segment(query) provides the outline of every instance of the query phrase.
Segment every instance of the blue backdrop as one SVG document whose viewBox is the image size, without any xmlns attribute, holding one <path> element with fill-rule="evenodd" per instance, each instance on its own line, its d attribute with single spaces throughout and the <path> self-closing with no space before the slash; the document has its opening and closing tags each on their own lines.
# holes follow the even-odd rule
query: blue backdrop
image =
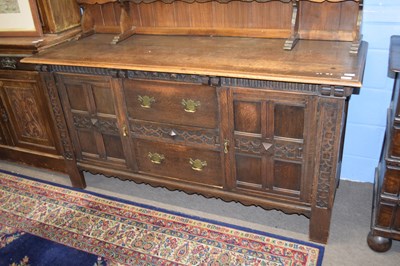
<svg viewBox="0 0 400 266">
<path fill-rule="evenodd" d="M 343 162 L 341 174 L 341 179 L 349 179 L 354 181 L 373 182 L 374 178 L 374 170 L 378 163 L 385 131 L 386 119 L 386 113 L 389 106 L 394 80 L 388 76 L 388 59 L 390 36 L 395 35 L 400 35 L 400 0 L 364 0 L 364 13 L 362 29 L 363 39 L 369 43 L 368 53 L 363 85 L 359 95 L 353 95 L 350 102 L 348 120 L 344 150 Z"/>
</svg>

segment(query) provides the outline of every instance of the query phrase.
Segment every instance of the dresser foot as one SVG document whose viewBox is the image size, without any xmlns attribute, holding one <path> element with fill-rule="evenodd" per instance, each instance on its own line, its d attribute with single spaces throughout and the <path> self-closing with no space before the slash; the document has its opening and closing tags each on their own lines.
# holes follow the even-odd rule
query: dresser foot
<svg viewBox="0 0 400 266">
<path fill-rule="evenodd" d="M 67 174 L 69 175 L 72 187 L 78 188 L 82 188 L 82 189 L 86 188 L 86 184 L 84 175 L 82 171 L 81 171 L 75 166 L 70 162 L 72 161 L 67 161 L 66 165 L 67 169 Z"/>
<path fill-rule="evenodd" d="M 384 252 L 388 251 L 391 247 L 392 243 L 392 240 L 388 238 L 383 237 L 374 235 L 373 234 L 372 232 L 369 232 L 367 239 L 368 246 L 373 250 L 377 252 Z"/>
</svg>

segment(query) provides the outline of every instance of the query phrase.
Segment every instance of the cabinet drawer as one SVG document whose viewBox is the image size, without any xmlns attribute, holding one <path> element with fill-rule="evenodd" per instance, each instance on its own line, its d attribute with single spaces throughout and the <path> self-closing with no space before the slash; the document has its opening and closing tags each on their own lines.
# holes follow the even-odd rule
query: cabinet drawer
<svg viewBox="0 0 400 266">
<path fill-rule="evenodd" d="M 207 128 L 217 128 L 217 100 L 216 91 L 214 87 L 198 84 L 183 83 L 160 81 L 132 80 L 124 80 L 124 94 L 128 112 L 129 119 L 138 119 L 157 122 L 195 126 Z"/>
<path fill-rule="evenodd" d="M 221 161 L 219 152 L 186 147 L 187 146 L 176 145 L 142 140 L 136 142 L 137 148 L 137 156 L 139 171 L 147 174 L 151 174 L 199 183 L 204 185 L 219 186 L 223 186 L 223 179 L 221 167 Z"/>
<path fill-rule="evenodd" d="M 399 233 L 400 231 L 400 211 L 399 204 L 394 202 L 387 202 L 383 200 L 381 200 L 378 207 L 376 221 L 375 221 L 377 226 L 383 228 L 391 230 L 394 233 Z"/>
<path fill-rule="evenodd" d="M 400 128 L 396 126 L 394 126 L 392 130 L 391 143 L 391 147 L 389 156 L 398 157 L 400 157 Z"/>
</svg>

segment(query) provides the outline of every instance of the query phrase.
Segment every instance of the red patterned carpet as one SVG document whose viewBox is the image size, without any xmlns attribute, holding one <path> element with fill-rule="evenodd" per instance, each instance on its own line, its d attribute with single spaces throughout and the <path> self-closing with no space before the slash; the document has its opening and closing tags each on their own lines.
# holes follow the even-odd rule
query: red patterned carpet
<svg viewBox="0 0 400 266">
<path fill-rule="evenodd" d="M 297 265 L 321 265 L 324 250 L 322 246 L 281 237 L 200 218 L 130 202 L 43 182 L 23 176 L 0 171 L 0 228 L 6 228 L 8 232 L 14 231 L 20 234 L 26 233 L 86 252 L 102 258 L 114 265 Z M 5 242 L 4 234 L 0 231 L 0 238 Z M 2 243 L 0 251 L 8 244 Z M 76 261 L 77 265 L 83 265 Z"/>
</svg>

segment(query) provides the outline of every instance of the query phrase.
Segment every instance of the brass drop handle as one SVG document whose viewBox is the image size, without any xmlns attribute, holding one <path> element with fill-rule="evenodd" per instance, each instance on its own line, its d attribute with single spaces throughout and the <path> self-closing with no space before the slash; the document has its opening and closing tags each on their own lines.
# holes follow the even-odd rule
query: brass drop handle
<svg viewBox="0 0 400 266">
<path fill-rule="evenodd" d="M 187 112 L 192 113 L 196 112 L 198 107 L 201 105 L 200 101 L 195 101 L 191 99 L 182 99 L 182 101 L 181 103 L 184 107 L 184 111 Z"/>
<path fill-rule="evenodd" d="M 125 124 L 122 128 L 122 135 L 125 137 L 129 136 L 128 135 L 128 130 L 126 125 Z"/>
<path fill-rule="evenodd" d="M 204 167 L 208 166 L 206 161 L 202 161 L 198 159 L 193 160 L 191 157 L 189 161 L 190 164 L 192 169 L 196 171 L 203 171 Z"/>
<path fill-rule="evenodd" d="M 165 161 L 165 156 L 162 154 L 157 153 L 153 153 L 149 152 L 148 155 L 148 156 L 150 160 L 153 164 L 161 164 L 164 159 Z"/>
<path fill-rule="evenodd" d="M 224 141 L 224 152 L 226 155 L 229 151 L 229 141 L 230 140 L 226 139 Z"/>
<path fill-rule="evenodd" d="M 143 108 L 151 108 L 152 103 L 156 102 L 154 97 L 150 97 L 146 95 L 144 96 L 139 95 L 138 98 L 138 100 Z"/>
</svg>

